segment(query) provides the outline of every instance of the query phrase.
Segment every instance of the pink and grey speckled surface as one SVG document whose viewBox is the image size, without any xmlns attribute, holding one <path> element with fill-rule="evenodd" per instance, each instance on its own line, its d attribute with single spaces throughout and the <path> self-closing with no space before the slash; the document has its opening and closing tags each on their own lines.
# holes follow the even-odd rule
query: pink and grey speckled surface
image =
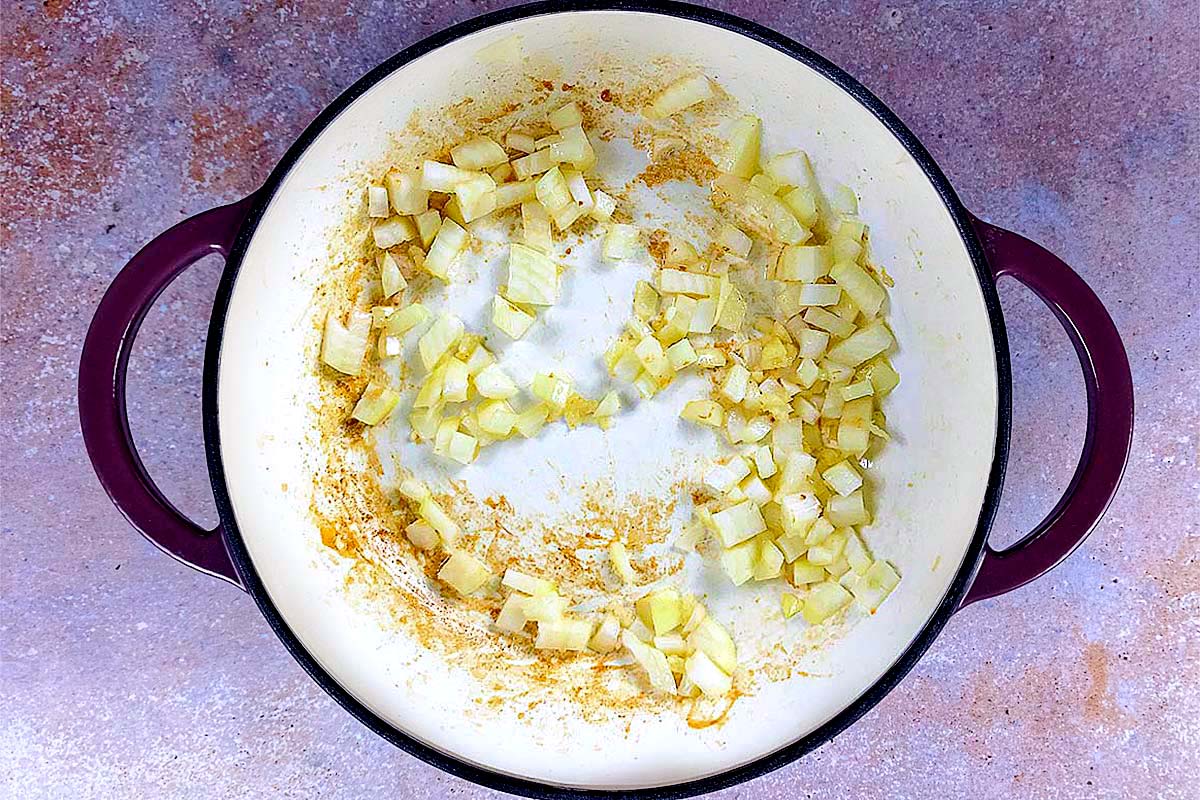
<svg viewBox="0 0 1200 800">
<path fill-rule="evenodd" d="M 407 44 L 497 3 L 149 3 L 5 2 L 0 17 L 3 57 L 0 261 L 3 265 L 3 445 L 0 637 L 0 796 L 17 798 L 484 797 L 489 793 L 425 766 L 372 736 L 316 688 L 284 651 L 247 596 L 166 559 L 128 527 L 100 490 L 83 453 L 73 398 L 78 348 L 93 308 L 114 273 L 142 243 L 182 217 L 251 192 L 311 117 L 363 72 Z M 868 717 L 802 762 L 722 794 L 729 798 L 823 797 L 970 798 L 1200 797 L 1200 530 L 1197 526 L 1200 368 L 1200 165 L 1200 8 L 1193 2 L 722 3 L 817 49 L 861 79 L 911 125 L 979 216 L 1039 239 L 1077 268 L 1110 307 L 1130 351 L 1138 397 L 1135 445 L 1123 489 L 1102 524 L 1071 560 L 1035 585 L 959 614 L 914 672 Z M 187 272 L 154 307 L 134 355 L 131 416 L 149 467 L 185 510 L 214 521 L 200 443 L 199 382 L 205 325 L 220 266 L 214 259 Z M 1082 384 L 1068 344 L 1048 312 L 1020 287 L 1002 286 L 1016 375 L 1014 453 L 996 536 L 1008 542 L 1047 511 L 1068 479 L 1082 436 Z"/>
</svg>

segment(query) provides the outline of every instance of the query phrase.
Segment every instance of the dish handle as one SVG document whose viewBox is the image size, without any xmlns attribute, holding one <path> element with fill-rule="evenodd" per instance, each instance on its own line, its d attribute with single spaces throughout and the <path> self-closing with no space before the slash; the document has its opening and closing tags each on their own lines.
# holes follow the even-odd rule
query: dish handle
<svg viewBox="0 0 1200 800">
<path fill-rule="evenodd" d="M 999 551 L 987 546 L 980 568 L 960 607 L 1006 593 L 1042 576 L 1068 556 L 1084 541 L 1106 510 L 1119 485 L 1128 458 L 1133 432 L 1134 404 L 1130 366 L 1118 330 L 1098 297 L 1068 265 L 1035 242 L 972 217 L 972 221 L 995 278 L 1012 276 L 1034 292 L 1052 310 L 1073 343 L 1083 373 L 1087 403 L 1086 433 L 1080 459 L 1065 493 L 1041 523 L 1014 545 Z"/>
<path fill-rule="evenodd" d="M 78 397 L 81 429 L 87 452 L 101 484 L 118 510 L 155 546 L 188 566 L 244 588 L 226 548 L 220 525 L 208 531 L 187 518 L 161 493 L 144 466 L 132 439 L 127 412 L 126 376 L 134 339 L 152 304 L 173 279 L 207 254 L 227 255 L 252 205 L 254 194 L 235 203 L 202 212 L 165 231 L 140 250 L 116 276 L 96 310 L 83 345 L 79 372 Z"/>
</svg>

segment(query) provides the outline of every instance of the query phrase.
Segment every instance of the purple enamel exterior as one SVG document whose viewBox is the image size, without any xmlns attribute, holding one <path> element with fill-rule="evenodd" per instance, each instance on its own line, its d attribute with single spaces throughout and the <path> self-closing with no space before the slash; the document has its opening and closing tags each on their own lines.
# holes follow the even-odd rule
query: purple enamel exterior
<svg viewBox="0 0 1200 800">
<path fill-rule="evenodd" d="M 43 798 L 485 798 L 495 794 L 435 770 L 369 733 L 297 667 L 246 594 L 174 562 L 133 532 L 102 489 L 85 451 L 76 407 L 80 348 L 101 297 L 136 251 L 174 223 L 252 192 L 316 113 L 372 66 L 432 32 L 509 2 L 266 0 L 173 4 L 54 0 L 7 3 L 0 13 L 0 186 L 1 343 L 0 659 L 0 797 Z M 1085 0 L 795 3 L 714 1 L 814 48 L 854 74 L 901 116 L 934 155 L 969 208 L 1060 253 L 1105 302 L 1128 349 L 1137 396 L 1137 426 L 1122 488 L 1086 543 L 1042 580 L 956 615 L 917 667 L 868 716 L 800 762 L 715 796 L 751 800 L 815 797 L 1132 798 L 1195 799 L 1200 779 L 1200 532 L 1195 512 L 1200 463 L 1200 167 L 1200 56 L 1194 43 L 1200 8 L 1194 0 L 1130 4 Z M 207 257 L 180 275 L 150 308 L 129 360 L 128 401 L 133 436 L 155 482 L 203 530 L 216 524 L 200 432 L 199 374 L 220 259 Z M 997 547 L 1036 527 L 1071 482 L 1087 423 L 1086 390 L 1071 343 L 1039 299 L 1008 279 L 999 283 L 1013 362 L 1013 447 L 992 543 Z"/>
</svg>

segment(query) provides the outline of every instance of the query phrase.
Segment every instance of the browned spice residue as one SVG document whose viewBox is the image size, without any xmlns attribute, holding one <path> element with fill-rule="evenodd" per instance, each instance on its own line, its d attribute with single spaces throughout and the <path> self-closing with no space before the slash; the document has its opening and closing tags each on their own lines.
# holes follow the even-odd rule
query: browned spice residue
<svg viewBox="0 0 1200 800">
<path fill-rule="evenodd" d="M 704 152 L 691 147 L 670 148 L 655 154 L 651 163 L 640 173 L 637 180 L 652 188 L 670 181 L 688 181 L 700 186 L 708 185 L 717 177 L 718 171 L 711 159 Z"/>
<path fill-rule="evenodd" d="M 669 234 L 663 229 L 656 229 L 650 233 L 647 249 L 651 256 L 660 268 L 665 268 L 670 248 Z"/>
</svg>

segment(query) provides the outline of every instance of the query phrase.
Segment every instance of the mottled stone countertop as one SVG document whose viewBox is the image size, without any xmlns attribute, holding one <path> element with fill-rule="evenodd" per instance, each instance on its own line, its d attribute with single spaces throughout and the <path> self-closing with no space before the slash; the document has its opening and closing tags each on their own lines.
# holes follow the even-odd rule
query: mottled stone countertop
<svg viewBox="0 0 1200 800">
<path fill-rule="evenodd" d="M 0 631 L 0 796 L 13 798 L 484 797 L 490 793 L 429 768 L 375 737 L 323 694 L 290 658 L 246 595 L 167 559 L 133 531 L 105 497 L 83 453 L 74 398 L 79 345 L 95 305 L 114 274 L 139 246 L 178 219 L 251 192 L 312 117 L 353 80 L 404 45 L 495 6 L 495 2 L 209 2 L 8 2 L 0 12 L 4 83 L 0 96 L 0 261 L 3 265 L 2 497 Z M 722 794 L 728 798 L 1200 797 L 1200 529 L 1197 525 L 1200 353 L 1200 9 L 1195 2 L 915 2 L 789 3 L 760 1 L 723 5 L 808 44 L 857 76 L 912 126 L 976 214 L 1039 240 L 1073 264 L 1109 306 L 1129 349 L 1138 396 L 1134 447 L 1122 490 L 1090 540 L 1064 565 L 1031 586 L 958 614 L 911 675 L 867 717 L 801 762 Z M 220 266 L 215 257 L 184 274 L 155 305 L 136 348 L 131 371 L 131 418 L 149 468 L 184 511 L 215 522 L 201 447 L 199 392 L 205 328 Z M 1037 521 L 1064 488 L 1082 441 L 1084 403 L 1080 373 L 1067 340 L 1047 310 L 1020 286 L 1001 285 L 1015 374 L 1013 456 L 996 536 L 1008 540 Z"/>
</svg>

